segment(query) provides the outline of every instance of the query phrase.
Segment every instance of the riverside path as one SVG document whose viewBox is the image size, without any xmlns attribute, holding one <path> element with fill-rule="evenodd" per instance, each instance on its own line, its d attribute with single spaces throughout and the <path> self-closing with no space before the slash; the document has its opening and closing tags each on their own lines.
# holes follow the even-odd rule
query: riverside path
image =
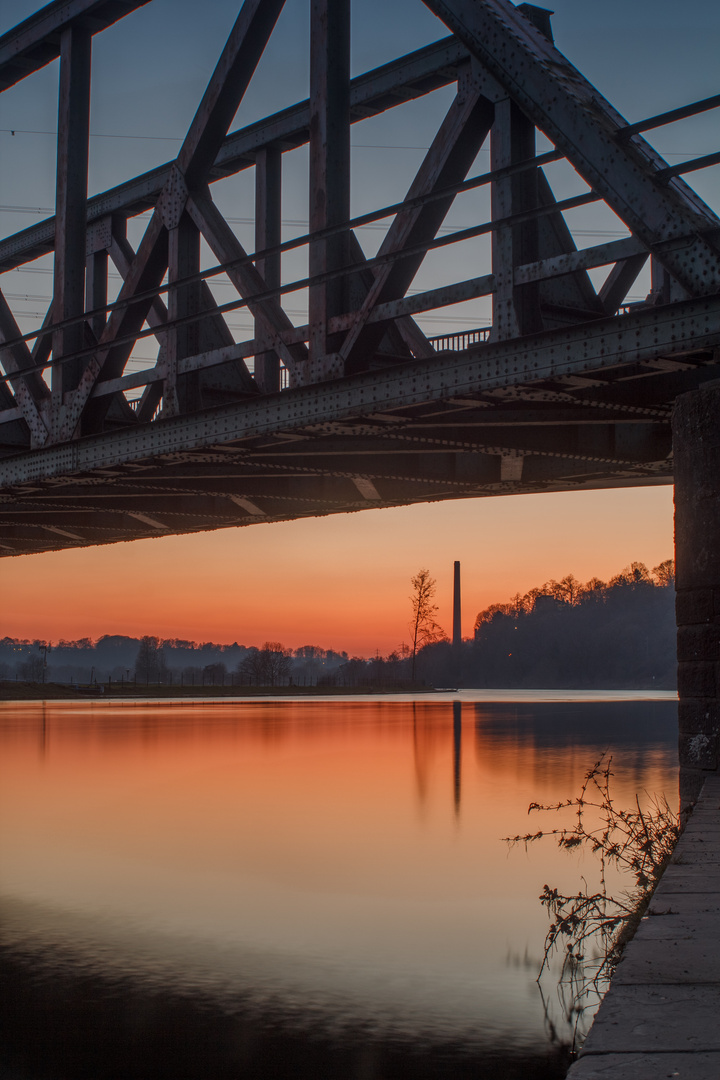
<svg viewBox="0 0 720 1080">
<path fill-rule="evenodd" d="M 720 1072 L 720 777 L 707 777 L 699 799 L 634 938 L 629 943 L 595 1019 L 578 1061 L 571 1067 L 567 1080 L 658 1080 L 669 1076 L 681 1080 L 718 1080 Z"/>
</svg>

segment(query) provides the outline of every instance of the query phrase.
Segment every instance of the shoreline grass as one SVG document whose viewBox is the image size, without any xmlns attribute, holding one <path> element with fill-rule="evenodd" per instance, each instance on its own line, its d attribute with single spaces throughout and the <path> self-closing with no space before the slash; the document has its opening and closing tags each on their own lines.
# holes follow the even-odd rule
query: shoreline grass
<svg viewBox="0 0 720 1080">
<path fill-rule="evenodd" d="M 409 693 L 431 693 L 435 688 L 407 683 L 390 686 L 375 685 L 363 686 L 334 686 L 330 685 L 261 687 L 255 686 L 183 685 L 153 685 L 121 683 L 90 685 L 73 685 L 53 683 L 40 683 L 0 680 L 0 701 L 87 700 L 160 699 L 195 698 L 201 699 L 261 697 L 336 696 Z"/>
</svg>

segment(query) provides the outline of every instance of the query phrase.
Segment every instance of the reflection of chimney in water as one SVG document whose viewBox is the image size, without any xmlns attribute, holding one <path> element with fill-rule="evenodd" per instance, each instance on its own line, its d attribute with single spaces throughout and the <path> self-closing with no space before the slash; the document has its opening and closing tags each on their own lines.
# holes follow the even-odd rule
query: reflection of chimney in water
<svg viewBox="0 0 720 1080">
<path fill-rule="evenodd" d="M 461 597 L 460 574 L 460 561 L 454 561 L 454 583 L 453 606 L 453 635 L 452 640 L 453 646 L 458 647 L 462 642 L 461 619 Z"/>
<path fill-rule="evenodd" d="M 453 790 L 455 815 L 459 818 L 461 798 L 461 744 L 462 734 L 461 715 L 462 705 L 460 701 L 453 701 Z"/>
</svg>

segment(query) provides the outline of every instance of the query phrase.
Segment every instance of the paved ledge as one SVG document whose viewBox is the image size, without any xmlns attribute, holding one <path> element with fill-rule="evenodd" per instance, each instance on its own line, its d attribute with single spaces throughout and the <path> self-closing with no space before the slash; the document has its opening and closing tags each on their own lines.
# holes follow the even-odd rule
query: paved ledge
<svg viewBox="0 0 720 1080">
<path fill-rule="evenodd" d="M 683 1080 L 718 1080 L 720 1076 L 720 775 L 707 777 L 700 798 L 653 897 L 648 912 L 627 948 L 596 1016 L 579 1058 L 568 1073 L 568 1080 L 657 1080 L 667 1077 Z"/>
</svg>

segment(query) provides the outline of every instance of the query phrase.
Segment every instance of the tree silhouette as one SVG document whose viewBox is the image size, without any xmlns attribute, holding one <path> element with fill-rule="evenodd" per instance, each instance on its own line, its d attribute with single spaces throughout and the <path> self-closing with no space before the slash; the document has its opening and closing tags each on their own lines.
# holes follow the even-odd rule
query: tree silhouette
<svg viewBox="0 0 720 1080">
<path fill-rule="evenodd" d="M 653 568 L 653 574 L 658 583 L 662 587 L 670 587 L 674 586 L 675 580 L 675 565 L 673 559 L 666 559 L 657 566 Z"/>
<path fill-rule="evenodd" d="M 146 635 L 141 638 L 139 647 L 135 662 L 135 677 L 138 682 L 153 683 L 158 682 L 159 671 L 158 637 Z"/>
<path fill-rule="evenodd" d="M 669 558 L 650 571 L 642 562 L 632 562 L 607 582 L 594 577 L 582 585 L 571 574 L 558 581 L 553 580 L 503 604 L 493 603 L 476 615 L 473 658 L 467 657 L 465 679 L 481 680 L 479 685 L 540 687 L 646 687 L 669 688 L 674 686 L 676 632 L 673 605 L 674 563 Z"/>
<path fill-rule="evenodd" d="M 243 679 L 247 678 L 252 685 L 265 686 L 273 686 L 283 685 L 289 676 L 291 669 L 291 651 L 278 642 L 266 642 L 261 649 L 251 648 L 248 654 L 240 663 L 237 668 L 237 672 Z"/>
<path fill-rule="evenodd" d="M 418 650 L 424 646 L 446 638 L 445 633 L 434 619 L 439 607 L 433 603 L 436 587 L 436 581 L 430 577 L 428 569 L 421 569 L 411 580 L 413 592 L 410 598 L 412 609 L 412 616 L 409 626 L 412 644 L 412 680 L 415 681 L 416 659 Z"/>
</svg>

